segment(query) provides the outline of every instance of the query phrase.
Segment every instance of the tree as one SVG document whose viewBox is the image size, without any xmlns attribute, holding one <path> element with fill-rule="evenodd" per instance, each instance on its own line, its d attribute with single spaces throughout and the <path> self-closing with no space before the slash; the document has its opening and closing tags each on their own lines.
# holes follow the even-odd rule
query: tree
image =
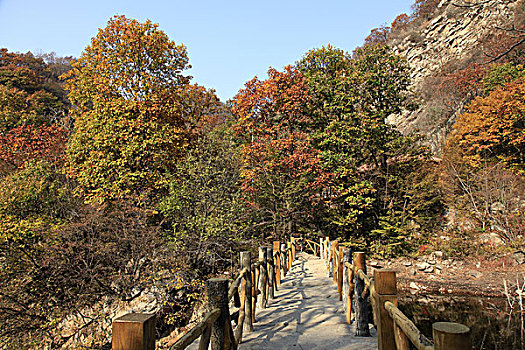
<svg viewBox="0 0 525 350">
<path fill-rule="evenodd" d="M 0 173 L 5 175 L 23 167 L 26 162 L 33 160 L 45 160 L 49 162 L 54 163 L 58 166 L 62 165 L 63 158 L 68 134 L 66 130 L 57 126 L 43 126 L 37 127 L 33 125 L 26 125 L 17 127 L 10 130 L 3 135 L 0 134 Z"/>
<path fill-rule="evenodd" d="M 232 113 L 237 117 L 236 134 L 242 141 L 241 151 L 243 158 L 243 189 L 252 208 L 259 213 L 261 226 L 269 228 L 277 235 L 288 234 L 294 229 L 296 224 L 302 223 L 307 226 L 319 200 L 317 196 L 324 178 L 320 171 L 318 152 L 312 145 L 312 141 L 306 130 L 312 122 L 310 116 L 305 113 L 306 104 L 309 98 L 304 77 L 297 70 L 287 66 L 282 73 L 272 69 L 268 70 L 269 79 L 262 81 L 256 78 L 246 83 L 245 88 L 236 95 L 233 104 Z"/>
<path fill-rule="evenodd" d="M 353 235 L 366 238 L 370 242 L 370 231 L 379 227 L 381 223 L 403 212 L 404 218 L 396 225 L 406 225 L 407 211 L 397 210 L 399 205 L 407 207 L 403 200 L 407 187 L 403 182 L 419 162 L 422 153 L 414 138 L 402 136 L 393 126 L 386 123 L 386 117 L 410 106 L 407 90 L 409 81 L 407 63 L 391 53 L 388 47 L 377 45 L 368 46 L 355 51 L 353 59 L 343 51 L 330 46 L 309 51 L 296 65 L 306 78 L 311 98 L 308 102 L 308 114 L 314 116 L 316 121 L 322 121 L 312 125 L 310 131 L 315 147 L 319 150 L 323 172 L 329 179 L 324 197 L 327 213 L 327 230 L 341 236 Z"/>
<path fill-rule="evenodd" d="M 189 77 L 183 76 L 181 72 L 189 67 L 185 46 L 174 43 L 154 24 L 149 21 L 143 23 L 121 16 L 116 16 L 109 20 L 107 27 L 100 30 L 78 60 L 72 64 L 73 68 L 65 77 L 70 100 L 74 105 L 75 129 L 67 148 L 68 174 L 77 180 L 88 201 L 101 201 L 132 197 L 140 202 L 167 190 L 168 174 L 180 159 L 188 142 L 188 137 L 185 127 L 183 100 L 187 93 Z"/>
<path fill-rule="evenodd" d="M 184 252 L 183 256 L 195 278 L 200 278 L 214 272 L 231 260 L 231 250 L 236 248 L 236 242 L 243 238 L 250 227 L 246 208 L 242 199 L 240 170 L 241 160 L 229 126 L 231 121 L 214 127 L 199 136 L 170 177 L 169 193 L 160 202 L 159 209 L 170 228 L 166 236 L 177 246 L 177 250 Z"/>
<path fill-rule="evenodd" d="M 453 133 L 448 142 L 448 147 L 459 146 L 465 158 L 475 167 L 480 165 L 484 161 L 501 161 L 508 166 L 521 172 L 525 171 L 525 138 L 524 134 L 525 116 L 525 78 L 521 77 L 493 91 L 486 97 L 476 97 L 467 108 L 467 112 L 461 115 L 456 122 Z"/>
<path fill-rule="evenodd" d="M 12 53 L 3 47 L 0 51 L 0 134 L 5 133 L 13 128 L 30 124 L 37 126 L 48 126 L 64 117 L 67 113 L 68 104 L 65 93 L 58 80 L 52 73 L 49 66 L 42 59 L 34 57 L 30 52 L 24 54 Z"/>
<path fill-rule="evenodd" d="M 385 45 L 387 42 L 391 33 L 391 28 L 387 26 L 384 25 L 380 27 L 372 29 L 369 35 L 365 38 L 363 46 Z"/>
</svg>

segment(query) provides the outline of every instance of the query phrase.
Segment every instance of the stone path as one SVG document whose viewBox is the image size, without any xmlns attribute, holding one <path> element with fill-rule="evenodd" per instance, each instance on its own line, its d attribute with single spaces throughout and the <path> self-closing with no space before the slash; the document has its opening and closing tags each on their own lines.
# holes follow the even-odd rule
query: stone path
<svg viewBox="0 0 525 350">
<path fill-rule="evenodd" d="M 346 324 L 343 308 L 343 302 L 339 301 L 337 288 L 332 279 L 327 277 L 327 271 L 323 261 L 319 258 L 308 254 L 298 253 L 292 269 L 288 274 L 277 291 L 274 300 L 269 300 L 269 305 L 265 310 L 256 309 L 257 321 L 254 325 L 255 332 L 243 332 L 243 339 L 238 349 L 299 349 L 303 350 L 312 349 L 351 349 L 368 350 L 377 349 L 377 337 L 375 329 L 371 328 L 372 337 L 356 337 L 354 325 Z"/>
</svg>

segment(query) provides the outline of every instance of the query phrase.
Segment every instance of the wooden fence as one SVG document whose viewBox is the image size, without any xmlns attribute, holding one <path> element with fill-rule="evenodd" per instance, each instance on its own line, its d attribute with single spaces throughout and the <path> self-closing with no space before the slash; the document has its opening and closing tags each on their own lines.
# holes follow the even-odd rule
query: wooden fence
<svg viewBox="0 0 525 350">
<path fill-rule="evenodd" d="M 350 250 L 339 246 L 338 241 L 330 241 L 326 237 L 318 243 L 306 240 L 314 254 L 319 253 L 321 258 L 325 260 L 329 276 L 332 277 L 339 293 L 339 299 L 344 302 L 347 323 L 351 324 L 352 306 L 355 315 L 356 331 L 356 336 L 369 336 L 368 304 L 370 301 L 373 312 L 373 322 L 377 328 L 378 344 L 378 350 L 408 350 L 410 342 L 419 350 L 471 350 L 470 328 L 464 325 L 451 322 L 437 322 L 432 324 L 433 334 L 433 341 L 424 336 L 411 320 L 398 309 L 398 298 L 396 272 L 388 269 L 375 269 L 372 278 L 367 274 L 365 252 L 356 252 L 352 254 Z"/>
<path fill-rule="evenodd" d="M 212 278 L 207 281 L 207 312 L 201 321 L 180 338 L 169 349 L 174 350 L 180 350 L 184 349 L 200 337 L 199 344 L 199 350 L 206 350 L 211 343 L 212 349 L 237 349 L 238 344 L 242 342 L 243 331 L 252 331 L 257 308 L 262 309 L 266 308 L 269 299 L 275 299 L 275 291 L 281 283 L 281 278 L 285 277 L 291 268 L 296 256 L 296 241 L 292 236 L 289 242 L 283 243 L 276 241 L 269 247 L 259 247 L 258 256 L 258 261 L 252 261 L 250 251 L 240 252 L 240 266 L 235 279 L 231 281 L 223 278 Z M 112 330 L 112 350 L 155 350 L 155 318 L 153 314 L 130 313 L 118 318 L 113 321 Z M 230 314 L 229 305 L 233 298 L 233 306 L 239 309 Z"/>
<path fill-rule="evenodd" d="M 398 308 L 397 280 L 395 271 L 386 269 L 375 269 L 372 278 L 367 273 L 365 253 L 357 252 L 352 254 L 350 250 L 339 246 L 339 242 L 321 238 L 319 243 L 307 239 L 291 237 L 285 244 L 274 240 L 272 247 L 259 247 L 257 262 L 252 261 L 250 252 L 240 252 L 240 267 L 234 280 L 214 278 L 207 281 L 207 312 L 200 323 L 193 327 L 169 349 L 175 350 L 184 349 L 200 337 L 199 350 L 206 350 L 211 343 L 213 349 L 236 349 L 242 341 L 243 331 L 252 331 L 257 308 L 264 309 L 267 305 L 268 299 L 273 299 L 282 277 L 286 276 L 296 256 L 296 245 L 300 244 L 302 250 L 308 250 L 325 260 L 329 276 L 337 286 L 339 300 L 343 302 L 347 324 L 351 323 L 353 310 L 357 336 L 370 336 L 368 313 L 370 302 L 373 312 L 373 322 L 377 328 L 378 350 L 408 350 L 410 342 L 419 350 L 456 350 L 471 349 L 470 330 L 466 325 L 449 322 L 438 322 L 433 324 L 433 342 L 425 337 L 414 324 Z M 155 350 L 155 315 L 133 313 L 123 316 L 113 321 L 113 332 L 112 345 L 113 350 Z M 230 314 L 229 304 L 232 300 L 237 310 Z"/>
</svg>

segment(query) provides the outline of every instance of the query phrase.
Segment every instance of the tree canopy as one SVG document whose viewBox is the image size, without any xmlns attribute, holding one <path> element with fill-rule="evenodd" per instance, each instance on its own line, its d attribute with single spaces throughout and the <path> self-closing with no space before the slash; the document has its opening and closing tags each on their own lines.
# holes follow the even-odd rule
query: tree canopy
<svg viewBox="0 0 525 350">
<path fill-rule="evenodd" d="M 85 194 L 88 201 L 102 201 L 135 196 L 140 201 L 166 190 L 168 174 L 180 159 L 189 141 L 188 123 L 193 123 L 220 103 L 213 92 L 189 83 L 190 77 L 182 75 L 182 71 L 190 67 L 185 47 L 172 41 L 149 20 L 143 23 L 121 16 L 115 16 L 108 23 L 92 40 L 79 59 L 72 63 L 73 69 L 65 75 L 69 97 L 76 108 L 72 111 L 75 121 L 75 129 L 67 148 L 69 174 L 78 181 L 81 193 Z"/>
</svg>

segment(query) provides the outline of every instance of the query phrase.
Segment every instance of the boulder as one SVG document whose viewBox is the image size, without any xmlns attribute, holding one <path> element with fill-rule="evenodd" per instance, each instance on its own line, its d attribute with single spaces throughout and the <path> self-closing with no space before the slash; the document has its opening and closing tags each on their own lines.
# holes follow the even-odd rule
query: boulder
<svg viewBox="0 0 525 350">
<path fill-rule="evenodd" d="M 478 239 L 479 239 L 480 242 L 484 243 L 488 243 L 499 246 L 504 244 L 504 242 L 498 234 L 494 232 L 490 232 L 492 233 L 480 235 Z"/>
</svg>

